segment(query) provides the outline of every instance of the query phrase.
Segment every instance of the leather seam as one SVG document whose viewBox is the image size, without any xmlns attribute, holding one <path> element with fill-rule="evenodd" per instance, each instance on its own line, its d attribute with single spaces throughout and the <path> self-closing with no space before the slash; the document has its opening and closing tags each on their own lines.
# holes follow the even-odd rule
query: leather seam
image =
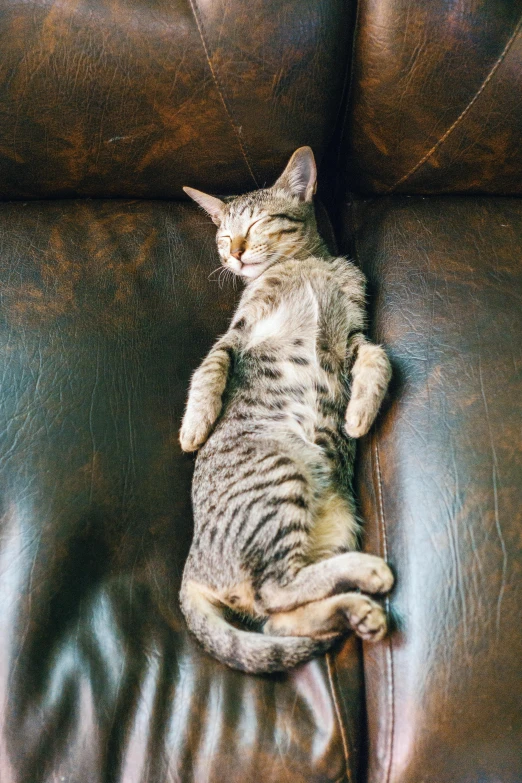
<svg viewBox="0 0 522 783">
<path fill-rule="evenodd" d="M 386 663 L 388 683 L 387 691 L 388 705 L 388 725 L 389 725 L 387 754 L 388 758 L 384 781 L 388 783 L 390 782 L 393 763 L 394 728 L 394 683 L 393 660 L 393 646 L 392 637 L 388 635 L 388 641 L 386 649 Z M 378 513 L 380 524 L 384 560 L 388 561 L 388 547 L 384 509 L 382 479 L 377 438 L 374 432 L 373 437 L 373 442 L 375 461 L 375 471 L 378 505 Z M 385 597 L 385 603 L 388 615 L 390 605 L 389 598 Z"/>
<path fill-rule="evenodd" d="M 246 147 L 241 138 L 238 132 L 228 105 L 222 88 L 210 56 L 210 50 L 203 30 L 203 26 L 197 6 L 197 0 L 188 0 L 200 37 L 210 71 L 219 96 L 243 157 L 244 161 L 256 187 L 260 187 L 248 158 Z"/>
<path fill-rule="evenodd" d="M 391 193 L 398 187 L 410 178 L 435 152 L 446 140 L 464 118 L 475 103 L 486 87 L 490 82 L 507 55 L 519 33 L 522 25 L 522 16 L 521 16 L 513 32 L 499 57 L 492 67 L 489 73 L 476 93 L 456 119 L 427 153 L 404 175 L 392 185 L 384 191 L 385 195 Z"/>
<path fill-rule="evenodd" d="M 387 706 L 389 731 L 386 754 L 388 758 L 385 771 L 384 783 L 390 783 L 393 763 L 393 750 L 395 729 L 394 722 L 395 711 L 394 706 L 395 695 L 394 689 L 393 650 L 392 636 L 388 635 L 387 640 L 382 643 L 386 650 Z M 372 428 L 370 446 L 370 454 L 373 480 L 377 504 L 377 520 L 384 559 L 388 561 L 389 551 L 386 530 L 383 495 L 383 486 L 378 446 L 376 432 Z M 357 226 L 357 218 L 358 204 L 354 200 L 352 204 L 353 224 L 353 248 L 357 265 L 361 268 Z M 387 595 L 384 599 L 387 615 L 390 611 L 390 600 Z"/>
<path fill-rule="evenodd" d="M 329 683 L 340 733 L 342 742 L 346 770 L 345 777 L 348 783 L 352 783 L 351 771 L 350 771 L 348 743 L 346 735 L 336 689 L 332 672 L 335 668 L 335 663 L 330 652 L 326 653 L 326 659 Z"/>
</svg>

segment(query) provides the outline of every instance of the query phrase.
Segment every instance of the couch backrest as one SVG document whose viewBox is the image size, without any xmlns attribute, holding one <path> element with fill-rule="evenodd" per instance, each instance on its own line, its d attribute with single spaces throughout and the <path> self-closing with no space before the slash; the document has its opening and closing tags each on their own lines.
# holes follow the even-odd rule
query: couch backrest
<svg viewBox="0 0 522 783">
<path fill-rule="evenodd" d="M 352 36 L 351 22 L 353 3 L 342 0 L 249 0 L 113 0 L 0 0 L 0 198 L 68 197 L 73 196 L 180 197 L 185 183 L 219 193 L 251 189 L 274 178 L 295 148 L 310 143 L 321 158 L 337 120 L 348 69 Z"/>
<path fill-rule="evenodd" d="M 415 0 L 360 0 L 356 30 L 351 97 L 344 138 L 344 155 L 349 160 L 348 189 L 372 193 L 403 192 L 417 193 L 476 192 L 518 194 L 522 192 L 522 2 L 518 0 Z"/>
</svg>

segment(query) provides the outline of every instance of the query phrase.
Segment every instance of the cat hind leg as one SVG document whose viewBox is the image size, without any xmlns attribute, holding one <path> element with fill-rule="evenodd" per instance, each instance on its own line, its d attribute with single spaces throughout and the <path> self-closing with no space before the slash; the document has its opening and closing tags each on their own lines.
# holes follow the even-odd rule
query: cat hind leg
<svg viewBox="0 0 522 783">
<path fill-rule="evenodd" d="M 275 581 L 268 581 L 259 589 L 259 602 L 260 610 L 268 614 L 290 611 L 306 604 L 355 589 L 372 594 L 384 594 L 390 591 L 394 582 L 392 571 L 383 559 L 377 556 L 359 552 L 345 552 L 301 568 L 289 582 L 283 585 Z"/>
<path fill-rule="evenodd" d="M 271 614 L 264 627 L 263 632 L 272 635 L 301 636 L 324 639 L 340 636 L 351 629 L 361 638 L 368 641 L 377 641 L 383 638 L 387 630 L 386 614 L 382 606 L 369 597 L 359 593 L 350 592 L 333 596 L 298 607 L 290 611 Z"/>
</svg>

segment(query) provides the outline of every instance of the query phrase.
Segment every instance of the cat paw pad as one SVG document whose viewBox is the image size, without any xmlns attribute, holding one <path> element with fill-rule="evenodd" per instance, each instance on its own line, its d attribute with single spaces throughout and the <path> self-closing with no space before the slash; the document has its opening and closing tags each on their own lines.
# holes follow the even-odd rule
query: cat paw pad
<svg viewBox="0 0 522 783">
<path fill-rule="evenodd" d="M 381 640 L 385 636 L 387 629 L 387 623 L 385 611 L 380 605 L 365 596 L 360 596 L 356 602 L 353 602 L 348 613 L 348 618 L 350 625 L 356 634 L 364 640 L 373 642 Z"/>
</svg>

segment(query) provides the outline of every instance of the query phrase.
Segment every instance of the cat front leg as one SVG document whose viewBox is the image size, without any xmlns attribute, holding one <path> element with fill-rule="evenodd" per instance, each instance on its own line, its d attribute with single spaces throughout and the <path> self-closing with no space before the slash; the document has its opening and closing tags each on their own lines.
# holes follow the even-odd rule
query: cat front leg
<svg viewBox="0 0 522 783">
<path fill-rule="evenodd" d="M 227 384 L 235 342 L 233 336 L 226 335 L 216 343 L 193 376 L 190 385 L 189 394 L 180 432 L 180 444 L 183 451 L 190 452 L 198 450 L 206 441 L 221 411 L 222 405 L 222 397 Z"/>
<path fill-rule="evenodd" d="M 391 365 L 382 347 L 371 343 L 362 335 L 356 336 L 356 357 L 351 369 L 352 381 L 351 396 L 347 407 L 345 421 L 346 431 L 349 436 L 355 438 L 361 437 L 367 433 L 376 417 L 391 378 Z"/>
</svg>

